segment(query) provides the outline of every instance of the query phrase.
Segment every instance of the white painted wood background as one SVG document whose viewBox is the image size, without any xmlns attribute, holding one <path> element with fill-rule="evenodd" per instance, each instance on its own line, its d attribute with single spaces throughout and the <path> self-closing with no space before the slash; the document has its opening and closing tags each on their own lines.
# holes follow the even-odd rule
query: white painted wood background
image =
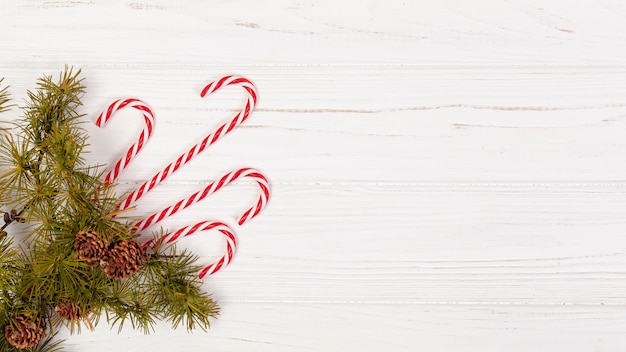
<svg viewBox="0 0 626 352">
<path fill-rule="evenodd" d="M 230 118 L 243 102 L 242 92 L 233 88 L 200 100 L 199 91 L 208 82 L 225 74 L 242 74 L 254 81 L 259 89 L 259 106 L 247 123 L 215 145 L 141 201 L 137 214 L 146 214 L 203 186 L 226 171 L 245 166 L 257 167 L 272 180 L 272 198 L 264 214 L 238 230 L 240 246 L 233 264 L 204 282 L 222 305 L 222 314 L 208 333 L 173 330 L 163 323 L 148 337 L 127 328 L 119 335 L 102 324 L 95 331 L 67 337 L 67 351 L 502 351 L 624 351 L 626 336 L 626 3 L 618 0 L 548 1 L 517 0 L 443 1 L 129 1 L 31 0 L 0 2 L 0 72 L 15 98 L 22 99 L 41 74 L 57 74 L 67 63 L 83 70 L 88 88 L 84 109 L 89 123 L 114 99 L 133 96 L 146 100 L 157 113 L 156 131 L 143 153 L 123 175 L 121 188 L 130 189 L 156 172 L 196 140 Z M 229 221 L 257 195 L 253 185 L 243 182 L 162 223 L 168 229 L 210 217 Z M 91 162 L 112 163 L 142 127 L 134 112 L 124 112 L 104 131 L 91 126 Z M 189 237 L 188 241 L 208 263 L 220 244 L 217 235 Z"/>
</svg>

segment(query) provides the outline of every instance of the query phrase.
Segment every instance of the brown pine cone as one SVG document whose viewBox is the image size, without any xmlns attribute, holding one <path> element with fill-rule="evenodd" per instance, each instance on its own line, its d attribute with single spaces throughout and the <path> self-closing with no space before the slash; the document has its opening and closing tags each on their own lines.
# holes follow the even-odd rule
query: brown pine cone
<svg viewBox="0 0 626 352">
<path fill-rule="evenodd" d="M 111 244 L 108 250 L 102 258 L 100 264 L 103 271 L 109 278 L 120 279 L 125 278 L 137 272 L 140 268 L 146 258 L 145 253 L 140 244 L 133 240 L 128 241 L 123 241 Z"/>
<path fill-rule="evenodd" d="M 95 261 L 100 259 L 104 255 L 107 248 L 106 244 L 95 231 L 91 230 L 81 231 L 76 234 L 75 243 L 74 243 L 78 258 L 84 260 L 91 261 Z"/>
<path fill-rule="evenodd" d="M 3 221 L 4 219 L 5 224 L 9 224 L 13 222 L 14 221 L 25 222 L 23 218 L 18 214 L 17 210 L 13 209 L 9 212 L 5 212 L 3 216 Z"/>
<path fill-rule="evenodd" d="M 33 319 L 29 314 L 17 314 L 12 320 L 12 324 L 5 326 L 5 338 L 9 343 L 19 349 L 28 348 L 38 344 L 45 335 L 45 324 L 42 319 Z"/>
<path fill-rule="evenodd" d="M 72 302 L 61 302 L 56 305 L 55 310 L 58 315 L 64 318 L 69 321 L 77 321 L 84 316 L 81 311 L 81 307 L 77 304 Z"/>
</svg>

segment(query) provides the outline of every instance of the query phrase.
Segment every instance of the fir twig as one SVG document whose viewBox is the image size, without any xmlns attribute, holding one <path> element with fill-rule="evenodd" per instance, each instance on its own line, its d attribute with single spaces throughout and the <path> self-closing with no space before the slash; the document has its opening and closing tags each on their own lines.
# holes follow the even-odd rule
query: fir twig
<svg viewBox="0 0 626 352">
<path fill-rule="evenodd" d="M 70 332 L 80 331 L 81 324 L 91 329 L 103 318 L 111 325 L 121 329 L 128 323 L 134 328 L 149 334 L 157 320 L 169 321 L 174 328 L 183 325 L 188 329 L 209 329 L 211 319 L 218 315 L 218 305 L 201 288 L 201 283 L 197 276 L 196 256 L 156 241 L 147 255 L 137 241 L 132 219 L 123 218 L 118 208 L 121 201 L 115 194 L 115 185 L 102 183 L 102 170 L 85 164 L 84 156 L 88 135 L 80 126 L 82 98 L 85 91 L 79 71 L 67 67 L 56 80 L 47 75 L 38 81 L 36 90 L 28 92 L 28 100 L 22 109 L 23 117 L 15 122 L 13 133 L 6 133 L 0 140 L 0 201 L 16 210 L 4 213 L 5 223 L 0 233 L 0 328 L 8 326 L 15 334 L 8 337 L 0 333 L 0 351 L 13 351 L 16 343 L 30 351 L 49 352 L 60 350 L 60 345 L 50 338 L 40 341 L 40 330 L 21 334 L 26 327 L 41 329 L 45 327 L 52 334 L 61 325 L 69 326 Z M 8 226 L 16 222 L 25 222 L 29 229 L 28 235 L 19 246 L 12 245 L 12 237 L 7 234 Z M 0 89 L 0 111 L 6 110 L 8 96 L 6 88 Z"/>
<path fill-rule="evenodd" d="M 10 99 L 8 91 L 8 86 L 0 86 L 0 112 L 2 112 L 8 109 L 9 105 L 8 104 L 10 101 Z M 4 79 L 5 78 L 0 78 L 0 83 L 1 85 Z"/>
</svg>

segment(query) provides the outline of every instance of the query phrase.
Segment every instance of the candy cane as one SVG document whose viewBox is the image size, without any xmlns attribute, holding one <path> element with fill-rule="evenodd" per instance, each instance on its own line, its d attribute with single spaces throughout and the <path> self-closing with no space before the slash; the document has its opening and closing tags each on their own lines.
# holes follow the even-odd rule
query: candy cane
<svg viewBox="0 0 626 352">
<path fill-rule="evenodd" d="M 97 127 L 103 127 L 110 120 L 114 113 L 124 108 L 129 107 L 143 112 L 143 114 L 145 125 L 137 140 L 128 150 L 126 154 L 116 162 L 114 167 L 109 171 L 105 177 L 105 184 L 116 181 L 119 177 L 120 171 L 126 168 L 134 157 L 139 153 L 143 146 L 145 141 L 151 136 L 154 124 L 154 115 L 152 111 L 145 103 L 138 99 L 132 98 L 121 99 L 111 103 L 107 109 L 100 114 L 96 122 Z"/>
<path fill-rule="evenodd" d="M 165 218 L 200 201 L 229 184 L 240 178 L 247 177 L 254 179 L 261 190 L 261 193 L 255 205 L 247 210 L 238 218 L 237 223 L 241 225 L 258 215 L 263 209 L 270 198 L 269 183 L 266 177 L 256 170 L 249 168 L 243 168 L 236 171 L 228 173 L 221 177 L 218 181 L 214 181 L 202 190 L 197 192 L 186 198 L 182 199 L 158 212 L 152 214 L 146 218 L 135 223 L 135 228 L 139 231 L 144 229 L 159 222 Z"/>
<path fill-rule="evenodd" d="M 228 265 L 231 261 L 237 244 L 234 232 L 229 226 L 224 223 L 217 221 L 203 221 L 191 226 L 186 226 L 174 232 L 165 234 L 156 240 L 160 242 L 171 243 L 175 241 L 181 236 L 185 237 L 193 234 L 197 232 L 216 230 L 222 233 L 226 238 L 226 253 L 219 259 L 216 262 L 206 266 L 201 270 L 198 276 L 201 280 L 206 275 L 210 275 L 215 273 L 220 270 L 223 266 Z M 144 244 L 144 249 L 153 243 L 153 239 Z"/>
<path fill-rule="evenodd" d="M 129 194 L 119 207 L 123 210 L 127 208 L 193 158 L 246 120 L 256 105 L 257 97 L 256 88 L 248 79 L 237 76 L 226 76 L 205 86 L 200 95 L 204 97 L 225 86 L 236 85 L 243 87 L 248 94 L 245 106 L 230 122 L 222 125 L 214 132 L 209 134 L 199 143 L 180 156 L 162 170 Z M 261 194 L 254 206 L 246 210 L 238 219 L 238 224 L 241 225 L 258 215 L 264 208 L 269 198 L 269 183 L 266 177 L 259 172 L 249 168 L 245 168 L 224 175 L 217 181 L 212 183 L 203 190 L 194 194 L 159 212 L 151 215 L 146 219 L 138 221 L 135 225 L 135 230 L 140 231 L 189 206 L 200 201 L 209 195 L 240 178 L 245 177 L 254 178 L 261 190 Z M 227 253 L 215 263 L 205 267 L 199 274 L 199 278 L 215 273 L 225 265 L 229 264 L 236 248 L 236 242 L 233 230 L 224 223 L 212 221 L 204 221 L 191 226 L 186 226 L 173 233 L 168 233 L 157 240 L 162 241 L 173 242 L 182 235 L 186 236 L 200 231 L 217 230 L 226 236 L 227 242 Z M 138 143 L 130 148 L 125 158 L 120 159 L 113 170 L 108 174 L 106 180 L 116 180 L 119 175 L 120 170 L 125 168 L 142 147 L 145 134 L 145 129 L 140 136 Z M 146 108 L 150 113 L 151 119 L 144 115 L 147 128 L 147 136 L 151 136 L 153 121 L 153 116 L 150 110 Z M 105 119 L 105 123 L 115 110 L 110 107 Z M 102 114 L 97 123 L 99 127 Z M 146 248 L 152 241 L 145 243 Z"/>
<path fill-rule="evenodd" d="M 245 121 L 253 110 L 256 105 L 257 97 L 256 89 L 252 82 L 243 77 L 235 76 L 226 76 L 218 80 L 210 83 L 201 91 L 200 97 L 204 97 L 214 92 L 223 87 L 231 85 L 238 85 L 245 89 L 247 93 L 247 100 L 244 107 L 229 123 L 225 123 L 219 127 L 216 131 L 206 136 L 203 140 L 181 155 L 173 162 L 168 165 L 160 172 L 154 175 L 150 180 L 145 182 L 135 190 L 130 193 L 120 206 L 121 209 L 125 209 L 135 202 L 161 182 L 174 173 L 183 165 L 190 161 L 194 157 Z"/>
</svg>

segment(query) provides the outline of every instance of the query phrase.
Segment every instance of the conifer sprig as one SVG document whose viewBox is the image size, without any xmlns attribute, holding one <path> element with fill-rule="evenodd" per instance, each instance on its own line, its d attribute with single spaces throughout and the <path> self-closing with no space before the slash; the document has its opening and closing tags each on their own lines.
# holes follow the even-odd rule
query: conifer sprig
<svg viewBox="0 0 626 352">
<path fill-rule="evenodd" d="M 42 335 L 52 336 L 61 324 L 69 327 L 71 332 L 80 331 L 81 325 L 92 329 L 102 318 L 120 329 L 128 323 L 134 328 L 149 334 L 157 320 L 169 321 L 174 328 L 182 325 L 189 329 L 209 329 L 211 319 L 218 315 L 218 307 L 208 294 L 201 290 L 201 283 L 197 276 L 196 256 L 154 240 L 155 245 L 147 250 L 137 243 L 132 219 L 126 219 L 118 214 L 117 207 L 121 201 L 115 194 L 115 184 L 104 184 L 100 167 L 86 165 L 84 156 L 88 135 L 80 126 L 82 97 L 86 91 L 79 71 L 67 67 L 55 81 L 50 75 L 39 79 L 36 90 L 28 92 L 28 99 L 22 110 L 23 116 L 15 122 L 12 130 L 3 136 L 0 145 L 0 202 L 12 209 L 4 214 L 5 223 L 0 234 L 0 329 L 0 351 L 22 350 L 46 352 L 58 351 L 61 345 Z M 9 224 L 26 223 L 28 235 L 15 246 Z M 6 87 L 0 90 L 0 111 L 6 111 L 9 101 Z"/>
<path fill-rule="evenodd" d="M 0 78 L 0 113 L 8 109 L 8 104 L 10 101 L 10 99 L 8 91 L 8 86 L 1 86 L 3 82 L 4 78 Z"/>
</svg>

